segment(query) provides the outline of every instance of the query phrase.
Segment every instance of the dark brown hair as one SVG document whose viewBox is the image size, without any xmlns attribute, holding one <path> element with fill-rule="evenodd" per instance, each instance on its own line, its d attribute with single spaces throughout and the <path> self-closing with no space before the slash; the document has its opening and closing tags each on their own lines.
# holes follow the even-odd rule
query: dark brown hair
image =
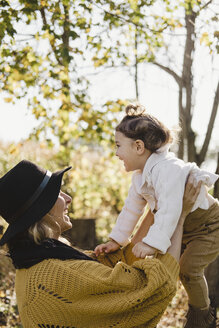
<svg viewBox="0 0 219 328">
<path fill-rule="evenodd" d="M 173 137 L 170 130 L 166 127 L 159 120 L 152 116 L 146 113 L 145 109 L 142 105 L 136 104 L 138 105 L 130 104 L 126 108 L 126 115 L 119 124 L 116 128 L 116 131 L 123 133 L 127 137 L 135 140 L 139 139 L 143 141 L 145 148 L 153 152 L 154 152 L 162 146 L 173 141 Z"/>
</svg>

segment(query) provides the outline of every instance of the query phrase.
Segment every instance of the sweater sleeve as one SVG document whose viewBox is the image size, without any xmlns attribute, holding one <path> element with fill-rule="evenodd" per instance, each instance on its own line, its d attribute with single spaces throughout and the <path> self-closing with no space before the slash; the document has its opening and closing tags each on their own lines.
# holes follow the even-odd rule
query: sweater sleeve
<svg viewBox="0 0 219 328">
<path fill-rule="evenodd" d="M 122 246 L 126 246 L 129 242 L 129 238 L 133 231 L 136 224 L 143 213 L 144 209 L 146 205 L 146 201 L 137 191 L 136 185 L 138 182 L 138 174 L 134 173 L 132 179 L 132 184 L 131 186 L 123 208 L 117 219 L 116 223 L 111 232 L 109 237 L 113 239 Z"/>
<path fill-rule="evenodd" d="M 16 291 L 19 311 L 24 328 L 37 327 L 49 327 L 58 326 L 84 328 L 108 328 L 113 327 L 124 328 L 143 327 L 154 328 L 158 322 L 165 309 L 175 293 L 177 276 L 179 271 L 179 265 L 170 254 L 161 255 L 155 259 L 142 259 L 134 261 L 131 252 L 126 252 L 123 263 L 118 257 L 116 263 L 115 258 L 111 261 L 114 267 L 107 266 L 95 261 L 77 260 L 68 260 L 48 259 L 28 269 L 17 270 L 16 277 Z"/>
<path fill-rule="evenodd" d="M 118 262 L 113 269 L 99 263 L 84 261 L 80 261 L 65 266 L 65 272 L 64 289 L 68 291 L 68 301 L 74 303 L 74 316 L 78 314 L 81 327 L 91 327 L 83 321 L 83 317 L 89 317 L 92 322 L 96 321 L 96 327 L 137 327 L 146 323 L 148 328 L 156 325 L 175 293 L 176 289 L 176 281 L 178 273 L 178 264 L 169 254 L 165 254 L 159 259 L 137 260 L 131 266 L 123 262 Z"/>
<path fill-rule="evenodd" d="M 167 165 L 169 164 L 161 166 L 157 165 L 155 169 L 154 176 L 155 177 L 153 183 L 155 191 L 155 195 L 157 200 L 157 205 L 158 209 L 154 217 L 154 224 L 150 228 L 147 234 L 143 239 L 143 242 L 159 250 L 163 253 L 165 253 L 171 244 L 170 238 L 175 230 L 178 221 L 181 213 L 182 207 L 183 197 L 185 186 L 186 179 L 189 172 L 189 170 L 184 170 L 178 165 Z"/>
</svg>

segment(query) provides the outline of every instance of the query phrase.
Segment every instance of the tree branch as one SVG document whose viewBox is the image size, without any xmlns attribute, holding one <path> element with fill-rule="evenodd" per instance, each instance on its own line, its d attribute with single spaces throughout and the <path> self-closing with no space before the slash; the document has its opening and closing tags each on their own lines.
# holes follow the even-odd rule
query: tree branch
<svg viewBox="0 0 219 328">
<path fill-rule="evenodd" d="M 135 68 L 135 86 L 136 96 L 136 100 L 140 99 L 139 98 L 139 94 L 138 79 L 138 31 L 136 28 L 135 33 L 135 66 L 134 64 Z"/>
<path fill-rule="evenodd" d="M 215 184 L 214 187 L 214 194 L 213 194 L 215 198 L 219 198 L 219 179 L 218 179 Z M 218 151 L 217 158 L 217 167 L 215 173 L 215 174 L 219 174 L 219 153 Z"/>
<path fill-rule="evenodd" d="M 63 5 L 64 9 L 64 15 L 65 17 L 63 27 L 63 32 L 62 37 L 63 45 L 68 52 L 69 46 L 69 31 L 70 33 L 69 25 L 69 12 L 67 6 Z"/>
<path fill-rule="evenodd" d="M 157 30 L 153 29 L 150 28 L 148 24 L 140 24 L 132 21 L 132 20 L 119 15 L 111 12 L 107 10 L 102 7 L 101 7 L 95 3 L 92 4 L 102 11 L 104 11 L 106 14 L 116 18 L 120 21 L 134 25 L 137 28 L 141 28 L 141 31 L 145 31 L 146 33 L 149 31 L 153 33 L 164 33 L 168 35 L 172 35 L 176 36 L 176 34 L 167 32 L 163 32 L 168 28 L 168 24 L 167 23 L 164 27 Z M 177 34 L 177 36 L 185 36 L 185 34 Z"/>
<path fill-rule="evenodd" d="M 48 25 L 45 12 L 45 8 L 43 7 L 41 7 L 40 10 L 41 15 L 44 27 L 47 29 L 48 29 Z M 55 46 L 51 40 L 50 38 L 49 41 L 49 42 L 54 54 L 57 61 L 59 65 L 63 66 L 63 64 L 60 60 L 56 54 L 56 50 Z"/>
<path fill-rule="evenodd" d="M 47 22 L 45 13 L 45 9 L 42 7 L 41 6 L 40 11 L 43 22 L 44 27 L 46 27 L 48 25 Z"/>
<path fill-rule="evenodd" d="M 213 0 L 209 0 L 208 2 L 201 7 L 200 8 L 199 12 L 198 13 L 200 13 L 200 11 L 204 9 L 211 3 L 212 3 Z"/>
<path fill-rule="evenodd" d="M 213 128 L 217 113 L 219 102 L 219 81 L 217 87 L 216 91 L 212 108 L 212 110 L 209 122 L 205 139 L 201 150 L 198 156 L 199 161 L 199 165 L 204 161 L 207 151 L 211 137 L 212 132 Z"/>
<path fill-rule="evenodd" d="M 170 68 L 165 66 L 161 64 L 156 62 L 153 62 L 151 63 L 157 66 L 172 76 L 180 87 L 181 83 L 182 85 L 182 78 L 176 73 L 171 69 Z"/>
</svg>

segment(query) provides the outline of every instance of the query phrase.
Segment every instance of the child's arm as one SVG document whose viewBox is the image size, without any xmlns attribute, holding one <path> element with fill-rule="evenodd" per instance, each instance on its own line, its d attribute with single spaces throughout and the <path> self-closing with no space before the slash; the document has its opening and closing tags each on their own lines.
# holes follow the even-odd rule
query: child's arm
<svg viewBox="0 0 219 328">
<path fill-rule="evenodd" d="M 142 239 L 147 233 L 150 227 L 153 223 L 154 221 L 154 217 L 153 213 L 149 210 L 144 218 L 141 223 L 135 234 L 131 240 L 132 243 L 135 244 L 139 243 Z M 113 239 L 105 243 L 101 244 L 96 247 L 94 251 L 97 257 L 100 253 L 110 253 L 117 250 L 122 245 L 120 245 L 115 241 Z M 138 253 L 133 252 L 136 257 L 140 257 L 142 256 L 137 256 Z M 142 244 L 146 245 L 143 243 L 142 243 Z"/>
<path fill-rule="evenodd" d="M 201 186 L 201 180 L 197 185 L 194 180 L 195 179 L 191 176 L 190 176 L 186 185 L 184 194 L 183 199 L 183 206 L 179 221 L 177 226 L 178 228 L 177 232 L 175 231 L 171 239 L 171 243 L 175 244 L 174 243 L 174 240 L 178 238 L 180 233 L 183 233 L 178 230 L 183 229 L 183 227 L 184 221 L 186 217 L 190 212 L 200 192 Z M 154 255 L 156 252 L 158 250 L 142 242 L 138 242 L 137 238 L 137 242 L 133 248 L 132 251 L 136 257 L 146 258 L 144 257 L 148 255 Z M 180 250 L 175 248 L 176 247 L 169 246 L 171 247 L 167 250 L 178 260 L 179 260 L 180 252 Z M 149 221 L 152 225 L 153 221 L 152 218 L 149 217 Z M 141 237 L 141 234 L 138 235 Z M 138 229 L 141 229 L 141 225 L 140 228 Z M 145 223 L 143 226 L 144 227 Z"/>
<path fill-rule="evenodd" d="M 141 241 L 147 234 L 148 231 L 150 227 L 154 222 L 154 216 L 150 209 L 144 218 L 141 223 L 137 231 L 133 237 L 131 241 L 135 245 L 132 250 L 133 254 L 137 257 L 141 258 L 145 258 L 146 255 L 153 255 L 156 251 L 156 249 L 147 245 Z"/>
<path fill-rule="evenodd" d="M 150 227 L 154 222 L 154 214 L 150 211 L 152 210 L 148 210 L 148 211 L 146 215 L 142 221 L 134 236 L 132 237 L 131 241 L 134 245 L 135 244 L 139 242 L 143 240 L 142 239 L 146 236 L 148 231 Z"/>
<path fill-rule="evenodd" d="M 130 241 L 129 239 L 139 219 L 143 213 L 147 202 L 142 196 L 142 195 L 138 193 L 136 186 L 140 184 L 139 180 L 138 182 L 139 174 L 133 173 L 132 184 L 129 190 L 129 192 L 124 204 L 123 208 L 118 217 L 115 225 L 110 233 L 109 237 L 114 240 L 122 246 L 126 246 Z"/>
<path fill-rule="evenodd" d="M 120 246 L 116 241 L 112 240 L 111 240 L 106 243 L 101 244 L 97 246 L 94 250 L 96 256 L 100 255 L 102 253 L 110 253 L 115 251 L 119 249 L 120 247 Z"/>
<path fill-rule="evenodd" d="M 132 184 L 129 190 L 128 196 L 125 201 L 124 207 L 118 217 L 116 223 L 111 232 L 109 236 L 111 240 L 104 244 L 98 245 L 95 249 L 95 254 L 97 255 L 103 252 L 108 253 L 112 252 L 116 250 L 121 246 L 126 246 L 130 242 L 129 238 L 131 235 L 138 220 L 143 213 L 146 204 L 146 200 L 142 198 L 142 197 L 137 191 L 135 186 L 136 182 L 140 175 L 137 174 L 133 174 L 132 180 Z"/>
<path fill-rule="evenodd" d="M 157 211 L 154 217 L 154 224 L 150 228 L 146 236 L 141 240 L 146 244 L 158 250 L 162 253 L 166 253 L 167 249 L 171 244 L 171 238 L 177 225 L 182 210 L 183 196 L 184 192 L 187 173 L 178 165 L 169 165 L 170 164 L 163 165 L 159 164 L 155 166 L 153 172 L 152 181 L 155 192 L 155 196 L 157 200 Z"/>
</svg>

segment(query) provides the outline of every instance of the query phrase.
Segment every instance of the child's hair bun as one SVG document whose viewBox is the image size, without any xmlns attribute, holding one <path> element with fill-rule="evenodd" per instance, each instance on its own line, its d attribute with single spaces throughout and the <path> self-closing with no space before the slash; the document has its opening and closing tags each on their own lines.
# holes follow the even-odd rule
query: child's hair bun
<svg viewBox="0 0 219 328">
<path fill-rule="evenodd" d="M 146 112 L 146 108 L 145 110 L 144 106 L 137 104 L 129 104 L 128 106 L 127 104 L 125 111 L 126 109 L 126 114 L 129 116 L 141 116 L 145 114 Z"/>
</svg>

